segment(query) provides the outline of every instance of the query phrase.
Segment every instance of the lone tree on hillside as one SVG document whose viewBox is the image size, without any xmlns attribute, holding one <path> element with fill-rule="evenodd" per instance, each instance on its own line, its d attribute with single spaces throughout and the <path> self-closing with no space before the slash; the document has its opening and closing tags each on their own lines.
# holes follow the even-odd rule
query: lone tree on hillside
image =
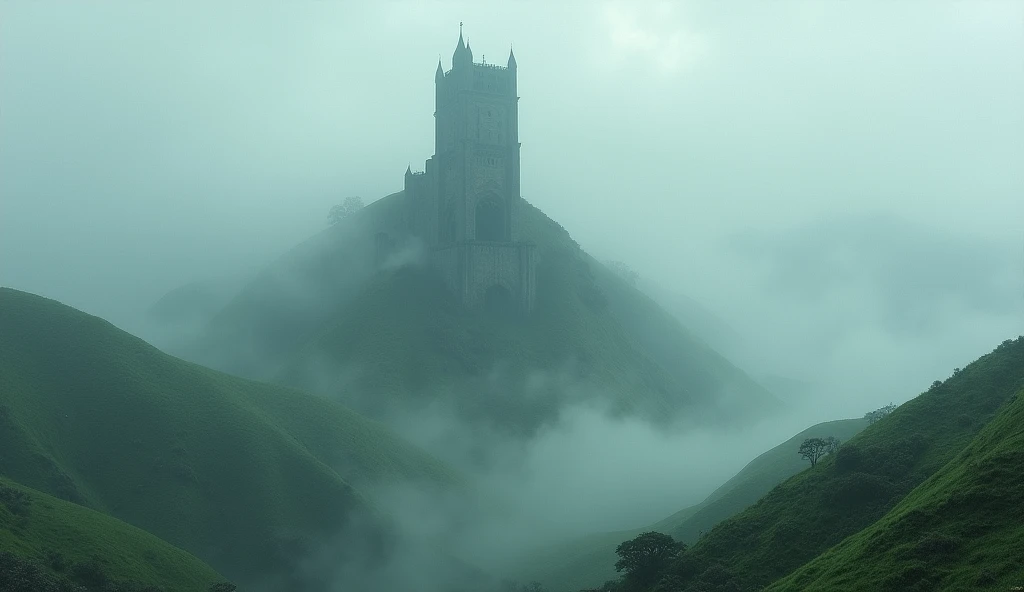
<svg viewBox="0 0 1024 592">
<path fill-rule="evenodd" d="M 358 211 L 362 209 L 364 205 L 361 197 L 357 196 L 351 196 L 344 199 L 342 204 L 336 205 L 331 208 L 328 215 L 328 220 L 330 225 L 334 225 Z"/>
<path fill-rule="evenodd" d="M 803 441 L 799 448 L 798 453 L 804 458 L 810 461 L 812 467 L 816 466 L 817 461 L 828 452 L 829 444 L 826 439 L 818 438 L 808 438 Z"/>
<path fill-rule="evenodd" d="M 658 532 L 651 531 L 642 533 L 633 539 L 619 544 L 615 553 L 621 558 L 614 564 L 617 572 L 626 571 L 626 579 L 636 584 L 644 585 L 649 583 L 680 553 L 686 549 L 686 544 L 674 540 L 672 536 Z"/>
<path fill-rule="evenodd" d="M 873 411 L 871 411 L 865 414 L 864 418 L 868 420 L 870 425 L 887 416 L 893 412 L 897 407 L 891 403 L 890 404 Z"/>
</svg>

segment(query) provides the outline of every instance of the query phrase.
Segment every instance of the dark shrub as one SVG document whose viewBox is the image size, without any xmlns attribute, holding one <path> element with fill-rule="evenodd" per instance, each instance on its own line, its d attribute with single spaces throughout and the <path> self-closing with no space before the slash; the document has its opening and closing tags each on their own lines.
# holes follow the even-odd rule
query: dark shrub
<svg viewBox="0 0 1024 592">
<path fill-rule="evenodd" d="M 875 475 L 858 472 L 837 479 L 832 489 L 825 492 L 827 501 L 838 506 L 847 508 L 862 507 L 887 504 L 893 495 L 893 486 L 885 479 Z"/>
<path fill-rule="evenodd" d="M 852 472 L 860 468 L 863 461 L 863 455 L 862 450 L 857 446 L 848 444 L 840 448 L 836 456 L 835 466 L 837 471 L 844 473 Z"/>
<path fill-rule="evenodd" d="M 915 553 L 920 559 L 933 560 L 943 559 L 956 552 L 960 545 L 960 541 L 945 535 L 934 533 L 930 533 L 921 539 L 915 547 Z"/>
</svg>

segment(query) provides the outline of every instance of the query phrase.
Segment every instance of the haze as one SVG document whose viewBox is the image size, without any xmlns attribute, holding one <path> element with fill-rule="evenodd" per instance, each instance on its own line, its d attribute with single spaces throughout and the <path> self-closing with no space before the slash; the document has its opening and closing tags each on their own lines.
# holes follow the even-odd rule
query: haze
<svg viewBox="0 0 1024 592">
<path fill-rule="evenodd" d="M 0 284 L 55 298 L 146 337 L 145 311 L 164 294 L 188 281 L 245 277 L 326 226 L 327 209 L 353 194 L 370 201 L 399 190 L 408 164 L 416 171 L 433 151 L 433 74 L 439 57 L 448 68 L 461 22 L 478 58 L 504 64 L 512 42 L 519 66 L 522 196 L 559 222 L 598 259 L 625 261 L 671 312 L 673 297 L 693 297 L 729 328 L 704 338 L 802 412 L 786 426 L 789 434 L 812 421 L 858 416 L 889 401 L 902 402 L 1002 340 L 1024 332 L 1022 229 L 1024 211 L 1024 4 L 1017 2 L 638 3 L 634 2 L 66 3 L 3 2 L 0 17 Z M 632 514 L 609 516 L 600 527 L 621 528 L 677 510 L 680 491 L 697 500 L 782 431 L 732 448 L 715 467 L 700 465 L 708 480 L 688 490 L 683 476 L 656 488 L 662 497 Z M 570 420 L 567 433 L 593 436 L 580 442 L 555 429 L 529 455 L 600 441 L 592 422 L 580 429 Z M 576 527 L 608 509 L 601 499 L 567 519 Z M 618 424 L 614 433 L 663 448 L 667 442 Z M 542 488 L 531 482 L 521 491 L 531 508 Z M 549 463 L 531 467 L 547 485 Z M 607 495 L 638 496 L 638 486 Z"/>
</svg>

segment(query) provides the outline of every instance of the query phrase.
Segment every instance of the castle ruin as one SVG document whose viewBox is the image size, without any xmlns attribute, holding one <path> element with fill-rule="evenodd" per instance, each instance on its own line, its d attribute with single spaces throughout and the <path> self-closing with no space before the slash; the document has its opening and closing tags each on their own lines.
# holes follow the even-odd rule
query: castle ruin
<svg viewBox="0 0 1024 592">
<path fill-rule="evenodd" d="M 535 254 L 533 245 L 521 241 L 520 148 L 518 129 L 517 63 L 511 49 L 506 66 L 474 62 L 472 48 L 464 42 L 461 31 L 450 70 L 445 72 L 439 59 L 435 77 L 435 151 L 422 172 L 406 171 L 403 198 L 405 230 L 426 245 L 431 263 L 463 305 L 470 309 L 513 309 L 521 314 L 530 314 L 535 302 Z M 378 237 L 378 249 L 390 249 L 395 239 L 382 232 Z"/>
</svg>

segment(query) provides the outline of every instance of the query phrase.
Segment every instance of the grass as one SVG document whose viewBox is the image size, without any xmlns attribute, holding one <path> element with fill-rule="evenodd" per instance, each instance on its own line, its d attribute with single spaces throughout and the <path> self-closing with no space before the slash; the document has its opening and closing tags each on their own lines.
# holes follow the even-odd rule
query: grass
<svg viewBox="0 0 1024 592">
<path fill-rule="evenodd" d="M 54 575 L 72 576 L 76 567 L 97 563 L 104 575 L 112 580 L 130 581 L 142 585 L 158 587 L 165 592 L 206 592 L 212 584 L 226 581 L 209 566 L 190 554 L 165 542 L 153 535 L 101 513 L 36 491 L 0 477 L 0 549 L 39 563 Z"/>
<path fill-rule="evenodd" d="M 380 425 L 336 404 L 292 389 L 243 380 L 174 358 L 99 319 L 53 301 L 14 290 L 0 290 L 0 473 L 34 489 L 104 512 L 150 532 L 198 556 L 240 583 L 256 581 L 264 575 L 290 569 L 305 551 L 359 516 L 384 529 L 384 522 L 365 493 L 367 487 L 401 483 L 440 488 L 459 487 L 461 480 L 453 471 Z"/>
<path fill-rule="evenodd" d="M 788 575 L 829 548 L 876 522 L 894 508 L 907 494 L 960 454 L 1010 397 L 1024 385 L 1024 337 L 1001 346 L 900 407 L 888 417 L 872 425 L 843 445 L 836 457 L 826 457 L 817 466 L 788 479 L 746 510 L 718 524 L 664 574 L 674 578 L 681 589 L 729 590 L 732 585 L 741 589 L 765 586 Z"/>
<path fill-rule="evenodd" d="M 807 590 L 913 590 L 942 591 L 965 590 L 1011 590 L 1024 585 L 1024 391 L 1020 391 L 1006 406 L 956 457 L 915 489 L 881 519 L 832 548 L 769 588 L 774 591 Z"/>
<path fill-rule="evenodd" d="M 529 424 L 558 407 L 560 397 L 606 395 L 618 411 L 640 411 L 659 418 L 682 414 L 696 422 L 727 421 L 770 411 L 779 404 L 772 395 L 682 327 L 678 321 L 582 251 L 565 230 L 533 206 L 523 203 L 520 233 L 538 249 L 536 313 L 523 322 L 506 322 L 462 311 L 434 273 L 413 269 L 376 273 L 368 267 L 373 258 L 372 235 L 359 229 L 401 205 L 401 194 L 394 194 L 367 206 L 360 215 L 305 242 L 273 264 L 213 320 L 203 345 L 194 354 L 197 360 L 244 375 L 270 379 L 354 401 L 380 403 L 399 400 L 402 405 L 452 392 L 467 395 L 456 400 L 471 413 L 488 413 L 507 423 Z M 219 356 L 225 350 L 239 355 Z"/>
<path fill-rule="evenodd" d="M 844 441 L 854 436 L 867 426 L 867 421 L 862 419 L 848 419 L 821 423 L 806 429 L 787 441 L 761 454 L 699 504 L 688 507 L 652 525 L 625 531 L 597 533 L 550 548 L 531 556 L 518 569 L 521 579 L 539 581 L 555 592 L 572 591 L 599 585 L 618 576 L 614 569 L 616 559 L 615 550 L 618 544 L 643 532 L 652 530 L 670 534 L 677 540 L 692 544 L 697 541 L 702 531 L 709 531 L 715 524 L 740 512 L 754 503 L 779 483 L 806 468 L 807 463 L 795 451 L 805 438 L 834 436 Z"/>
</svg>

